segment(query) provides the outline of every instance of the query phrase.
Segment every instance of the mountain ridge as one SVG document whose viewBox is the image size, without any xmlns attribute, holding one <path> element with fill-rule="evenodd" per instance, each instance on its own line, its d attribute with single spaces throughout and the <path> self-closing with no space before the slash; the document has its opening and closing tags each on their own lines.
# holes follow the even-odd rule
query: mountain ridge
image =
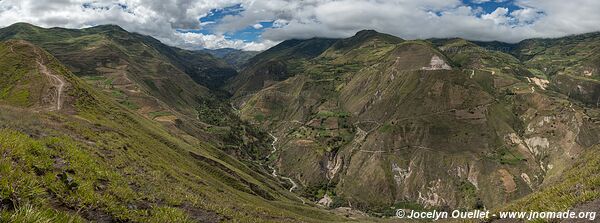
<svg viewBox="0 0 600 223">
<path fill-rule="evenodd" d="M 295 179 L 306 197 L 318 202 L 326 194 L 335 201 L 335 207 L 346 202 L 374 214 L 406 202 L 426 207 L 474 208 L 478 206 L 498 207 L 532 193 L 538 188 L 557 180 L 570 164 L 569 157 L 576 159 L 581 152 L 599 143 L 591 136 L 600 134 L 593 122 L 598 118 L 589 106 L 582 104 L 570 95 L 560 93 L 560 88 L 552 75 L 541 75 L 539 70 L 518 59 L 511 53 L 514 48 L 487 48 L 463 39 L 415 40 L 407 41 L 392 37 L 379 42 L 373 40 L 374 31 L 363 31 L 354 36 L 334 43 L 320 55 L 299 60 L 293 71 L 280 78 L 263 79 L 262 89 L 256 85 L 249 91 L 244 87 L 238 87 L 232 99 L 243 119 L 272 130 L 279 139 L 280 158 L 273 160 L 280 173 Z M 270 68 L 253 67 L 242 70 L 239 74 L 274 74 Z M 271 61 L 268 50 L 250 60 L 257 64 Z M 302 40 L 294 40 L 271 48 L 277 51 L 295 46 Z M 336 50 L 336 43 L 352 42 L 348 50 Z M 422 168 L 425 163 L 436 163 L 435 167 L 426 170 Z M 299 55 L 286 55 L 285 58 L 303 58 Z M 564 111 L 564 106 L 571 107 L 572 111 Z"/>
</svg>

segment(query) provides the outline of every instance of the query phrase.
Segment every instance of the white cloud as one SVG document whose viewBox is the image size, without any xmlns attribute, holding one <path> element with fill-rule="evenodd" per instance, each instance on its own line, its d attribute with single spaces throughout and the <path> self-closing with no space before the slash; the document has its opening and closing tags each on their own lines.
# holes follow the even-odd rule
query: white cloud
<svg viewBox="0 0 600 223">
<path fill-rule="evenodd" d="M 554 37 L 600 30 L 600 0 L 572 0 L 568 3 L 562 0 L 512 0 L 521 9 L 510 11 L 506 8 L 498 8 L 490 13 L 485 13 L 479 5 L 467 6 L 460 0 L 249 0 L 51 0 L 42 2 L 37 0 L 0 0 L 0 26 L 6 26 L 16 22 L 27 22 L 46 27 L 58 26 L 72 28 L 78 28 L 110 23 L 119 25 L 128 30 L 153 36 L 168 44 L 193 49 L 204 47 L 210 48 L 231 47 L 242 49 L 265 49 L 282 40 L 293 38 L 328 37 L 347 37 L 362 29 L 373 29 L 405 38 L 460 37 L 477 40 L 496 40 L 514 42 L 527 38 L 540 37 Z M 240 3 L 244 9 L 240 14 L 225 16 L 222 20 L 212 24 L 214 33 L 210 35 L 194 33 L 179 33 L 175 30 L 202 29 L 211 22 L 200 23 L 198 19 L 206 15 L 212 9 L 232 6 Z M 265 30 L 258 42 L 247 42 L 224 38 L 225 34 L 234 32 L 249 27 Z M 272 28 L 259 27 L 260 22 L 274 21 Z M 507 0 L 474 0 L 478 3 L 493 1 L 502 2 Z M 88 7 L 83 7 L 84 3 L 89 3 Z"/>
<path fill-rule="evenodd" d="M 495 24 L 507 24 L 509 21 L 510 19 L 511 18 L 507 16 L 509 11 L 507 8 L 504 8 L 500 7 L 491 13 L 487 14 L 481 16 L 482 19 L 485 19 L 494 21 Z"/>
<path fill-rule="evenodd" d="M 535 21 L 541 17 L 542 17 L 542 12 L 539 11 L 532 8 L 525 8 L 517 10 L 510 12 L 510 16 L 520 23 L 530 23 Z"/>
<path fill-rule="evenodd" d="M 231 6 L 239 3 L 234 0 L 202 1 L 188 0 L 99 0 L 94 1 L 72 0 L 52 0 L 48 1 L 28 0 L 0 0 L 0 28 L 18 22 L 26 22 L 45 27 L 55 27 L 80 28 L 103 24 L 115 24 L 119 25 L 127 30 L 152 36 L 166 43 L 180 47 L 195 49 L 203 47 L 212 48 L 222 46 L 243 49 L 263 50 L 276 43 L 269 41 L 265 41 L 250 43 L 226 40 L 221 35 L 204 35 L 200 38 L 193 38 L 188 35 L 179 35 L 175 29 L 196 29 L 209 23 L 200 23 L 198 19 L 208 13 L 211 9 Z"/>
<path fill-rule="evenodd" d="M 255 24 L 252 26 L 254 29 L 259 29 L 263 28 L 263 25 L 259 23 Z"/>
<path fill-rule="evenodd" d="M 222 35 L 207 35 L 199 33 L 187 32 L 182 33 L 176 33 L 180 42 L 175 42 L 171 44 L 176 45 L 186 48 L 191 49 L 209 48 L 208 49 L 228 48 L 232 48 L 245 50 L 252 51 L 258 51 L 263 50 L 276 44 L 277 42 L 267 40 L 262 42 L 245 42 L 241 40 L 231 40 Z"/>
<path fill-rule="evenodd" d="M 232 26 L 226 21 L 221 26 L 224 33 L 234 27 L 240 27 L 253 23 L 258 19 L 277 19 L 286 22 L 278 24 L 280 29 L 269 29 L 263 34 L 263 38 L 278 41 L 291 38 L 328 37 L 346 37 L 362 29 L 374 29 L 409 39 L 439 37 L 459 37 L 476 40 L 494 40 L 514 42 L 528 38 L 543 37 L 556 37 L 587 32 L 600 31 L 600 14 L 596 12 L 600 7 L 600 0 L 574 0 L 568 3 L 561 0 L 516 0 L 512 2 L 523 9 L 511 11 L 501 6 L 491 13 L 484 13 L 480 7 L 463 5 L 462 1 L 446 0 L 390 0 L 386 1 L 348 0 L 305 1 L 272 0 L 267 2 L 277 6 L 273 10 L 259 1 L 252 5 L 247 5 L 247 10 L 231 21 L 237 25 Z M 506 0 L 493 0 L 498 3 Z"/>
</svg>

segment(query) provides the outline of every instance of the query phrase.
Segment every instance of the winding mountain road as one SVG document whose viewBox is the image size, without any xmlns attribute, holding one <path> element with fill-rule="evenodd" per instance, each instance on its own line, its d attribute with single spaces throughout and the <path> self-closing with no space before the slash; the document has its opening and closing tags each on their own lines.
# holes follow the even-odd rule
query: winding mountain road
<svg viewBox="0 0 600 223">
<path fill-rule="evenodd" d="M 35 51 L 37 55 L 36 63 L 38 64 L 40 73 L 41 73 L 46 76 L 49 77 L 51 85 L 53 85 L 56 89 L 56 99 L 55 97 L 56 102 L 55 107 L 49 110 L 53 111 L 57 111 L 61 109 L 63 103 L 64 97 L 63 99 L 63 94 L 65 83 L 62 79 L 62 78 L 57 75 L 53 74 L 52 73 L 42 62 L 42 54 L 37 50 L 35 50 Z"/>
</svg>

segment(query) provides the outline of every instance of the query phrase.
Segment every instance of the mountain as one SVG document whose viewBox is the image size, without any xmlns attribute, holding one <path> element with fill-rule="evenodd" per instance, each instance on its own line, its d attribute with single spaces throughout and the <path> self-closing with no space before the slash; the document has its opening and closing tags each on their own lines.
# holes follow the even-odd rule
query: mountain
<svg viewBox="0 0 600 223">
<path fill-rule="evenodd" d="M 259 51 L 246 51 L 229 48 L 222 48 L 220 49 L 204 49 L 204 51 L 216 57 L 224 60 L 230 65 L 239 70 L 244 66 L 249 59 L 261 52 Z"/>
<path fill-rule="evenodd" d="M 233 94 L 232 103 L 239 109 L 241 118 L 272 132 L 280 152 L 270 160 L 280 174 L 295 179 L 304 196 L 314 201 L 332 200 L 329 207 L 351 206 L 376 215 L 392 215 L 391 210 L 403 207 L 442 208 L 499 208 L 540 190 L 545 191 L 554 182 L 560 182 L 571 168 L 574 160 L 583 160 L 600 142 L 599 110 L 552 86 L 563 84 L 563 80 L 539 75 L 532 60 L 513 54 L 523 47 L 495 43 L 507 51 L 489 49 L 482 44 L 461 39 L 414 40 L 410 41 L 368 30 L 346 39 L 317 39 L 285 41 L 249 60 L 249 64 L 226 87 Z M 573 64 L 560 64 L 563 70 L 574 69 Z M 584 95 L 594 97 L 593 91 L 587 90 Z M 573 42 L 568 41 L 555 46 L 568 46 Z M 560 51 L 547 48 L 547 53 Z"/>
<path fill-rule="evenodd" d="M 240 73 L 229 81 L 225 88 L 231 93 L 237 95 L 244 95 L 251 92 L 254 92 L 268 86 L 273 81 L 281 81 L 292 75 L 300 67 L 302 62 L 306 60 L 317 56 L 333 44 L 336 40 L 332 39 L 315 38 L 306 40 L 287 40 L 263 52 L 248 60 L 247 65 Z"/>
<path fill-rule="evenodd" d="M 18 23 L 0 30 L 0 40 L 15 39 L 23 39 L 40 46 L 54 55 L 77 75 L 83 78 L 94 85 L 119 96 L 120 102 L 135 110 L 141 110 L 145 113 L 168 111 L 170 107 L 186 115 L 193 115 L 196 111 L 188 109 L 200 106 L 198 102 L 205 98 L 209 98 L 213 95 L 208 88 L 217 88 L 221 82 L 236 74 L 235 70 L 216 58 L 204 53 L 187 51 L 167 46 L 150 37 L 128 32 L 117 26 L 111 25 L 100 26 L 79 30 L 56 28 L 46 29 L 23 23 Z M 155 103 L 157 99 L 167 104 Z M 200 85 L 194 84 L 193 80 L 197 80 Z"/>
<path fill-rule="evenodd" d="M 267 221 L 273 222 L 294 220 L 303 222 L 340 221 L 344 219 L 309 205 L 303 205 L 294 194 L 289 192 L 281 179 L 271 177 L 261 165 L 251 162 L 242 162 L 217 147 L 216 142 L 178 135 L 157 122 L 141 115 L 118 102 L 119 98 L 101 91 L 71 71 L 49 52 L 24 40 L 9 40 L 0 43 L 0 114 L 0 182 L 0 218 L 2 222 L 203 222 L 238 221 L 248 222 Z"/>
</svg>

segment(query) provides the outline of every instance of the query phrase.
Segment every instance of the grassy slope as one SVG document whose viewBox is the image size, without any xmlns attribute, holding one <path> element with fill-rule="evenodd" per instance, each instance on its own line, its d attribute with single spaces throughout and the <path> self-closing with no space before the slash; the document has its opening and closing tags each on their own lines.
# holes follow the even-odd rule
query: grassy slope
<svg viewBox="0 0 600 223">
<path fill-rule="evenodd" d="M 70 220 L 77 222 L 85 220 L 107 221 L 162 222 L 210 222 L 224 220 L 253 222 L 258 221 L 327 221 L 340 220 L 335 217 L 311 207 L 299 205 L 296 198 L 275 182 L 205 142 L 187 142 L 170 134 L 159 125 L 130 111 L 110 98 L 95 91 L 46 53 L 47 65 L 54 73 L 61 75 L 70 85 L 66 93 L 72 99 L 67 101 L 74 109 L 71 113 L 33 112 L 30 105 L 0 100 L 0 149 L 2 156 L 0 160 L 0 190 L 3 221 L 53 222 Z M 13 41 L 0 44 L 2 70 L 19 81 L 25 80 L 26 74 L 36 72 L 26 46 L 15 54 L 8 50 Z"/>
<path fill-rule="evenodd" d="M 41 75 L 36 75 L 25 68 L 31 68 L 31 66 L 35 66 L 35 61 L 31 58 L 24 60 L 18 58 L 7 56 L 12 51 L 16 50 L 18 51 L 22 49 L 15 47 L 11 48 L 3 44 L 0 49 L 0 54 L 4 55 L 2 59 L 2 64 L 5 69 L 1 72 L 3 78 L 0 81 L 0 100 L 5 101 L 5 103 L 21 106 L 29 106 L 35 103 L 31 98 L 40 98 L 39 91 L 35 90 L 43 88 L 42 79 Z"/>
</svg>

